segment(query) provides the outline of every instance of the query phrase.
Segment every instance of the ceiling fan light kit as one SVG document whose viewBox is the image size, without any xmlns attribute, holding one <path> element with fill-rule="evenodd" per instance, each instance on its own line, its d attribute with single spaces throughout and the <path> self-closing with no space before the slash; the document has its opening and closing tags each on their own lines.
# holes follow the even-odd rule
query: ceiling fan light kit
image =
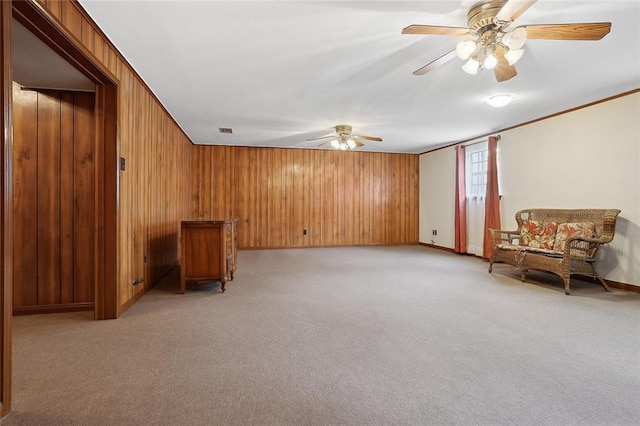
<svg viewBox="0 0 640 426">
<path fill-rule="evenodd" d="M 514 65 L 522 56 L 525 50 L 521 49 L 511 49 L 506 53 L 504 55 L 505 58 L 509 64 L 510 65 Z"/>
<path fill-rule="evenodd" d="M 462 67 L 463 70 L 469 74 L 473 75 L 477 74 L 478 70 L 480 66 L 480 63 L 473 58 L 470 58 Z"/>
<path fill-rule="evenodd" d="M 466 73 L 474 75 L 480 70 L 492 70 L 497 81 L 501 82 L 509 80 L 516 76 L 517 72 L 514 65 L 521 59 L 524 53 L 523 47 L 528 39 L 569 40 L 599 40 L 610 32 L 611 22 L 565 24 L 512 25 L 516 20 L 538 0 L 484 0 L 471 6 L 467 16 L 467 27 L 456 27 L 414 24 L 404 28 L 402 34 L 455 36 L 459 38 L 454 49 L 415 71 L 413 75 L 422 75 L 448 62 L 456 57 L 464 61 L 462 68 Z M 352 135 L 352 127 L 348 125 L 336 125 L 334 134 L 308 140 L 325 140 L 319 146 L 329 145 L 338 150 L 351 150 L 365 145 L 362 140 L 382 142 L 381 138 L 358 135 Z M 502 93 L 492 96 L 485 101 L 493 107 L 504 107 L 514 99 L 515 95 Z"/>
<path fill-rule="evenodd" d="M 307 140 L 310 141 L 329 139 L 318 146 L 331 145 L 334 149 L 341 150 L 350 150 L 364 146 L 363 140 L 378 142 L 382 142 L 382 138 L 370 136 L 358 135 L 352 135 L 352 126 L 342 124 L 334 127 L 335 131 L 335 134 L 325 136 L 317 138 L 309 139 Z"/>
<path fill-rule="evenodd" d="M 351 138 L 350 138 L 339 136 L 338 138 L 334 139 L 332 139 L 330 143 L 333 148 L 340 150 L 344 150 L 353 149 L 357 147 L 357 145 L 355 141 Z"/>
<path fill-rule="evenodd" d="M 476 75 L 480 69 L 492 70 L 498 82 L 506 81 L 518 75 L 514 65 L 524 54 L 523 45 L 530 39 L 579 40 L 599 40 L 609 33 L 612 24 L 608 22 L 565 24 L 550 24 L 513 26 L 513 22 L 537 1 L 535 0 L 484 0 L 472 6 L 467 14 L 468 28 L 413 24 L 403 29 L 402 34 L 437 35 L 461 36 L 454 50 L 415 71 L 413 75 L 421 75 L 444 64 L 456 56 L 465 62 L 462 69 L 469 74 Z"/>
</svg>

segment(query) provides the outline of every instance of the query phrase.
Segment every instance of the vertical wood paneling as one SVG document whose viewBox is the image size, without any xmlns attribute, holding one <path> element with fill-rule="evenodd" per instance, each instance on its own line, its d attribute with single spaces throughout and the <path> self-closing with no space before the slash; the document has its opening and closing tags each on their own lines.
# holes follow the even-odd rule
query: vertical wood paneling
<svg viewBox="0 0 640 426">
<path fill-rule="evenodd" d="M 98 33 L 93 32 L 94 55 L 99 62 L 104 64 L 108 67 L 108 63 L 105 59 L 105 45 L 104 40 L 100 37 Z"/>
<path fill-rule="evenodd" d="M 194 146 L 192 150 L 202 166 L 194 167 L 189 181 L 200 183 L 197 196 L 193 196 L 192 212 L 198 210 L 198 205 L 206 206 L 199 219 L 210 220 L 237 217 L 239 221 L 239 248 L 296 247 L 371 244 L 417 244 L 417 174 L 418 156 L 414 155 L 293 149 L 216 146 Z"/>
<path fill-rule="evenodd" d="M 119 259 L 120 265 L 118 281 L 119 285 L 118 297 L 120 304 L 131 299 L 132 295 L 130 286 L 126 285 L 127 281 L 134 278 L 131 268 L 132 250 L 131 237 L 133 233 L 131 214 L 124 214 L 124 212 L 131 212 L 134 207 L 131 198 L 134 191 L 135 180 L 132 175 L 131 171 L 134 166 L 130 150 L 134 123 L 130 120 L 132 107 L 132 75 L 126 67 L 120 67 L 121 78 L 118 86 L 120 106 L 119 110 L 120 132 L 120 156 L 125 159 L 126 165 L 125 171 L 120 171 L 120 209 L 122 213 L 119 218 L 121 242 L 119 248 Z M 122 114 L 123 110 L 129 112 Z"/>
<path fill-rule="evenodd" d="M 311 166 L 313 151 L 311 150 L 302 150 L 303 156 L 302 162 L 303 174 L 302 185 L 300 189 L 302 193 L 302 197 L 301 206 L 299 206 L 299 211 L 302 216 L 301 218 L 303 229 L 307 229 L 307 235 L 303 235 L 303 245 L 308 247 L 311 243 L 311 232 L 312 218 L 311 214 L 312 208 L 312 204 L 317 198 L 314 192 L 313 175 L 313 169 Z"/>
<path fill-rule="evenodd" d="M 206 187 L 210 192 L 212 188 L 212 184 L 211 180 L 213 171 L 212 170 L 212 160 L 213 150 L 202 150 L 203 155 L 201 162 L 201 190 L 202 192 Z M 210 196 L 208 197 L 201 197 L 200 208 L 200 216 L 206 218 L 214 217 L 211 213 L 211 206 L 215 197 Z"/>
<path fill-rule="evenodd" d="M 81 18 L 81 42 L 90 52 L 94 53 L 94 31 L 88 20 L 84 18 Z"/>
<path fill-rule="evenodd" d="M 37 157 L 38 167 L 37 173 L 38 191 L 37 223 L 38 235 L 37 265 L 38 271 L 38 305 L 60 303 L 60 268 L 61 264 L 60 251 L 60 106 L 60 96 L 39 94 L 37 107 L 38 113 L 38 153 Z"/>
<path fill-rule="evenodd" d="M 235 215 L 239 220 L 239 246 L 252 248 L 265 247 L 417 243 L 417 155 L 398 156 L 406 160 L 388 160 L 389 154 L 316 150 L 295 150 L 263 148 L 194 146 L 149 93 L 144 84 L 102 36 L 94 30 L 89 18 L 71 2 L 48 2 L 44 4 L 73 35 L 90 49 L 98 62 L 102 62 L 118 79 L 118 127 L 121 156 L 127 158 L 127 170 L 120 173 L 119 235 L 119 305 L 124 305 L 143 289 L 133 289 L 131 282 L 136 274 L 145 274 L 145 288 L 178 259 L 176 235 L 180 221 L 186 219 L 216 219 Z M 143 255 L 149 256 L 149 265 L 143 266 Z M 302 229 L 307 229 L 308 235 L 302 236 Z M 405 167 L 413 171 L 407 174 Z"/>
<path fill-rule="evenodd" d="M 44 2 L 40 1 L 48 10 L 51 15 L 56 18 L 60 20 L 61 18 L 62 10 L 61 5 L 61 1 L 59 0 L 48 0 Z"/>
<path fill-rule="evenodd" d="M 117 77 L 119 77 L 119 70 L 121 63 L 118 59 L 117 56 L 115 49 L 114 49 L 109 46 L 107 47 L 108 53 L 108 64 L 106 64 L 108 68 L 111 72 L 113 74 Z"/>
<path fill-rule="evenodd" d="M 373 181 L 371 171 L 371 163 L 374 155 L 372 155 L 361 157 L 362 163 L 362 177 L 361 200 L 361 218 L 362 222 L 361 229 L 361 240 L 363 243 L 366 241 L 372 240 L 371 229 L 371 214 L 372 205 L 371 201 Z"/>
<path fill-rule="evenodd" d="M 37 305 L 37 268 L 33 266 L 37 264 L 37 214 L 37 181 L 37 93 L 30 91 L 21 91 L 15 83 L 13 89 L 13 134 L 13 232 L 13 306 Z"/>
<path fill-rule="evenodd" d="M 190 177 L 191 175 L 191 210 L 190 219 L 196 220 L 200 219 L 200 183 L 202 174 L 201 171 L 201 147 L 194 146 L 192 150 L 193 153 L 191 157 L 189 170 L 191 170 Z"/>
<path fill-rule="evenodd" d="M 23 91 L 14 82 L 14 141 L 18 154 L 14 159 L 15 170 L 14 183 L 16 194 L 13 201 L 15 252 L 13 270 L 18 279 L 14 281 L 14 307 L 92 302 L 94 298 L 95 192 L 94 140 L 94 95 L 90 93 L 47 92 Z"/>
<path fill-rule="evenodd" d="M 200 157 L 189 140 L 113 46 L 102 34 L 79 4 L 70 1 L 42 0 L 41 4 L 69 33 L 92 53 L 96 63 L 100 63 L 116 77 L 118 88 L 118 128 L 119 154 L 126 159 L 126 170 L 120 172 L 118 219 L 118 306 L 125 307 L 138 294 L 151 286 L 157 278 L 178 262 L 178 232 L 180 221 L 204 212 L 211 213 L 212 199 L 194 200 L 202 181 L 192 180 L 193 163 L 212 166 L 210 159 Z M 132 284 L 133 279 L 143 276 L 146 284 L 134 288 Z M 202 202 L 202 211 L 193 206 L 195 201 Z M 236 179 L 231 175 L 222 187 Z"/>
<path fill-rule="evenodd" d="M 73 268 L 74 283 L 73 302 L 94 302 L 94 284 L 95 259 L 93 247 L 95 239 L 95 201 L 95 173 L 96 169 L 94 160 L 95 156 L 95 134 L 93 112 L 95 99 L 93 93 L 75 93 L 75 100 L 73 122 L 73 171 L 72 175 L 74 199 L 73 218 L 74 263 Z"/>
<path fill-rule="evenodd" d="M 313 154 L 309 166 L 312 171 L 312 178 L 313 196 L 314 200 L 311 212 L 311 221 L 310 240 L 309 245 L 313 246 L 318 245 L 322 245 L 322 241 L 324 233 L 324 215 L 323 206 L 327 201 L 325 197 L 324 190 L 325 183 L 324 178 L 324 153 L 319 150 L 313 150 Z"/>
<path fill-rule="evenodd" d="M 64 26 L 79 40 L 81 40 L 82 24 L 82 17 L 80 13 L 72 3 L 67 1 L 62 1 L 60 5 L 61 9 L 61 21 Z M 51 5 L 48 2 L 46 6 L 47 8 Z"/>
<path fill-rule="evenodd" d="M 268 151 L 268 165 L 270 173 L 268 174 L 269 186 L 269 195 L 267 199 L 268 209 L 269 212 L 267 225 L 269 230 L 268 235 L 269 241 L 276 246 L 281 246 L 282 242 L 281 225 L 282 219 L 280 203 L 282 199 L 281 176 L 281 160 L 282 150 L 278 149 L 272 149 Z"/>
<path fill-rule="evenodd" d="M 75 262 L 74 255 L 74 214 L 75 204 L 74 181 L 74 97 L 74 93 L 61 93 L 61 120 L 60 151 L 61 191 L 60 201 L 61 217 L 60 223 L 61 245 L 60 249 L 61 265 L 61 274 L 60 303 L 69 304 L 74 302 L 74 266 Z M 93 249 L 88 252 L 93 254 Z M 89 248 L 85 246 L 84 251 Z"/>
<path fill-rule="evenodd" d="M 355 243 L 355 233 L 357 221 L 354 220 L 354 209 L 357 204 L 354 198 L 354 191 L 359 182 L 359 176 L 356 176 L 354 172 L 354 164 L 356 156 L 350 152 L 349 155 L 342 157 L 345 163 L 344 172 L 344 178 L 343 182 L 344 188 L 343 194 L 344 200 L 344 217 L 343 222 L 345 243 L 349 241 Z"/>
<path fill-rule="evenodd" d="M 295 156 L 294 166 L 293 170 L 294 196 L 291 201 L 292 205 L 291 207 L 294 217 L 294 224 L 293 233 L 295 246 L 304 246 L 307 238 L 303 233 L 303 229 L 307 228 L 305 217 L 305 193 L 308 192 L 305 188 L 305 184 L 308 182 L 307 171 L 304 164 L 305 154 L 305 150 L 290 150 Z"/>
</svg>

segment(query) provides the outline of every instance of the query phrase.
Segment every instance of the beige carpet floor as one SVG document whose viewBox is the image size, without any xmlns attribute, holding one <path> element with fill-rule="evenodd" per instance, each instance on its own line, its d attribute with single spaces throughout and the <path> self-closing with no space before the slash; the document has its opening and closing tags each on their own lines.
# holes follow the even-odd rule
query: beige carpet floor
<svg viewBox="0 0 640 426">
<path fill-rule="evenodd" d="M 93 322 L 88 312 L 14 317 L 14 409 L 2 425 L 517 425 L 638 425 L 640 417 L 640 295 L 619 290 L 606 293 L 598 284 L 573 281 L 571 296 L 565 296 L 560 278 L 544 273 L 531 273 L 529 282 L 521 283 L 514 268 L 498 264 L 490 275 L 485 261 L 418 246 L 240 251 L 237 277 L 221 295 L 218 283 L 191 289 L 184 295 L 177 294 L 180 277 L 176 269 L 118 320 Z"/>
</svg>

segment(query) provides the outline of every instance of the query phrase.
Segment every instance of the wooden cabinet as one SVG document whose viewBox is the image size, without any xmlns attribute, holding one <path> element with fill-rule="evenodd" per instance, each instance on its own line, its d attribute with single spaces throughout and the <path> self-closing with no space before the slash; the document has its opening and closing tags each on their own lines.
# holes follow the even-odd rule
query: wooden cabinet
<svg viewBox="0 0 640 426">
<path fill-rule="evenodd" d="M 224 292 L 227 281 L 233 280 L 237 265 L 236 257 L 237 233 L 237 219 L 225 219 L 227 220 L 203 221 L 182 221 L 181 226 L 181 283 L 180 292 L 185 293 L 187 282 L 195 282 L 203 284 L 215 281 L 221 281 L 221 291 Z"/>
</svg>

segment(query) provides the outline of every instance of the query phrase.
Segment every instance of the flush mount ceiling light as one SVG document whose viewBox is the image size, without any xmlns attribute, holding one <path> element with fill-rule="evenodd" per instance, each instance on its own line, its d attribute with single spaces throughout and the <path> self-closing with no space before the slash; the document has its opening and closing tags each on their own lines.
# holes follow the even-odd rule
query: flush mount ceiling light
<svg viewBox="0 0 640 426">
<path fill-rule="evenodd" d="M 483 69 L 492 70 L 498 82 L 509 80 L 517 75 L 514 65 L 524 54 L 524 46 L 528 39 L 569 40 L 599 40 L 610 32 L 611 22 L 578 23 L 572 24 L 541 24 L 517 26 L 514 22 L 537 1 L 535 0 L 484 0 L 472 6 L 467 15 L 467 27 L 413 24 L 403 29 L 402 34 L 433 35 L 444 35 L 460 37 L 455 49 L 413 72 L 414 75 L 422 75 L 440 66 L 457 57 L 464 61 L 463 70 L 470 74 L 476 74 Z"/>
<path fill-rule="evenodd" d="M 503 93 L 501 94 L 497 94 L 493 95 L 486 99 L 486 103 L 493 107 L 503 107 L 507 105 L 512 102 L 515 98 L 515 96 L 511 94 Z"/>
</svg>

